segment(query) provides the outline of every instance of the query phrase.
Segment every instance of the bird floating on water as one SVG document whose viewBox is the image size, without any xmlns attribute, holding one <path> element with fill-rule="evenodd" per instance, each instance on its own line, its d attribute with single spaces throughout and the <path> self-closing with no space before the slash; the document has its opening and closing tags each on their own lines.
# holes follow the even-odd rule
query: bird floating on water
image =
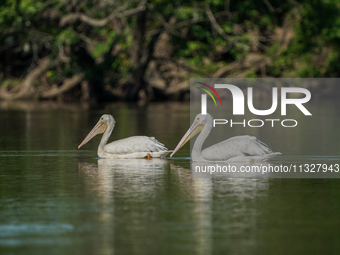
<svg viewBox="0 0 340 255">
<path fill-rule="evenodd" d="M 119 140 L 106 144 L 115 126 L 115 120 L 112 116 L 108 114 L 104 114 L 78 147 L 78 149 L 84 145 L 88 142 L 95 136 L 103 133 L 98 149 L 97 153 L 99 158 L 120 159 L 124 159 L 145 158 L 149 159 L 153 157 L 156 158 L 160 158 L 164 157 L 172 151 L 167 151 L 167 148 L 154 137 L 140 136 L 134 136 Z"/>
<path fill-rule="evenodd" d="M 171 157 L 186 143 L 193 137 L 198 134 L 199 134 L 192 149 L 191 158 L 192 161 L 197 161 L 201 162 L 212 161 L 237 162 L 258 162 L 267 161 L 282 153 L 278 152 L 274 152 L 264 143 L 259 140 L 255 137 L 246 135 L 233 137 L 218 143 L 202 150 L 202 147 L 212 128 L 213 124 L 213 119 L 211 115 L 207 113 L 206 115 L 198 114 L 190 127 L 178 144 L 170 156 Z"/>
</svg>

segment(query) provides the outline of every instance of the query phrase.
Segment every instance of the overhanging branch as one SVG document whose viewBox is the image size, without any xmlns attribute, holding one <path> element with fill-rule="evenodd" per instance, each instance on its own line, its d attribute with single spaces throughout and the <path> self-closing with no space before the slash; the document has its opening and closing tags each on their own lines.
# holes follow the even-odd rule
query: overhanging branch
<svg viewBox="0 0 340 255">
<path fill-rule="evenodd" d="M 119 18 L 127 16 L 134 15 L 140 12 L 145 11 L 146 7 L 144 6 L 139 6 L 139 7 L 121 12 L 119 13 L 113 13 L 107 17 L 103 19 L 100 20 L 89 17 L 86 15 L 82 13 L 72 13 L 65 15 L 60 21 L 58 26 L 63 27 L 67 25 L 73 24 L 80 20 L 81 21 L 89 25 L 93 26 L 102 27 L 106 25 L 115 18 Z"/>
<path fill-rule="evenodd" d="M 49 90 L 45 91 L 41 93 L 41 98 L 47 99 L 55 97 L 69 90 L 79 84 L 82 80 L 84 76 L 83 74 L 77 74 L 70 78 L 65 79 L 63 83 L 60 87 L 53 88 Z"/>
<path fill-rule="evenodd" d="M 23 82 L 19 87 L 19 91 L 14 92 L 12 91 L 8 91 L 6 87 L 0 89 L 0 98 L 3 99 L 8 100 L 12 100 L 31 97 L 30 96 L 34 93 L 33 83 L 45 72 L 52 66 L 50 65 L 55 65 L 56 61 L 52 61 L 48 58 L 45 58 L 40 60 L 38 64 L 26 77 Z"/>
</svg>

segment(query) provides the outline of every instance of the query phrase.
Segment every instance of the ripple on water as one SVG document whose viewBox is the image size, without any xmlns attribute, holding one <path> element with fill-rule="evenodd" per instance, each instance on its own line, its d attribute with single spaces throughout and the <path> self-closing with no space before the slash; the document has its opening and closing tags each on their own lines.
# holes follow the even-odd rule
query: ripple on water
<svg viewBox="0 0 340 255">
<path fill-rule="evenodd" d="M 92 150 L 84 150 L 80 151 L 76 150 L 7 150 L 3 151 L 0 151 L 0 157 L 61 157 L 59 156 L 68 157 L 73 157 L 81 155 L 82 156 L 92 156 L 92 157 L 96 155 Z"/>
<path fill-rule="evenodd" d="M 36 224 L 24 224 L 16 225 L 14 224 L 0 225 L 0 246 L 6 247 L 28 245 L 39 245 L 37 246 L 45 245 L 55 245 L 56 241 L 61 243 L 66 244 L 70 242 L 65 234 L 73 231 L 74 227 L 69 224 L 61 224 L 57 223 L 53 224 Z"/>
<path fill-rule="evenodd" d="M 63 223 L 45 224 L 31 223 L 33 224 L 10 224 L 0 225 L 0 237 L 10 237 L 26 235 L 42 234 L 47 235 L 58 235 L 67 232 L 71 231 L 74 229 L 73 225 Z"/>
</svg>

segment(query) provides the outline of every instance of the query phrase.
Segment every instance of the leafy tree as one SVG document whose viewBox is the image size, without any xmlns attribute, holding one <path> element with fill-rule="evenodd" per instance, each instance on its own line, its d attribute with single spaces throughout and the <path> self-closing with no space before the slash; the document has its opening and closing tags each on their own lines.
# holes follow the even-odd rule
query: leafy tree
<svg viewBox="0 0 340 255">
<path fill-rule="evenodd" d="M 265 0 L 261 1 L 249 0 L 242 1 L 218 0 L 195 0 L 190 2 L 179 0 L 174 1 L 164 0 L 137 1 L 77 0 L 5 0 L 0 3 L 0 77 L 1 84 L 0 98 L 7 99 L 33 98 L 71 100 L 114 100 L 118 99 L 130 101 L 165 99 L 176 89 L 177 83 L 187 80 L 192 76 L 213 77 L 315 77 L 338 76 L 340 24 L 339 0 L 319 1 L 315 0 L 293 1 Z M 165 85 L 160 90 L 151 85 L 153 78 L 157 73 Z"/>
</svg>

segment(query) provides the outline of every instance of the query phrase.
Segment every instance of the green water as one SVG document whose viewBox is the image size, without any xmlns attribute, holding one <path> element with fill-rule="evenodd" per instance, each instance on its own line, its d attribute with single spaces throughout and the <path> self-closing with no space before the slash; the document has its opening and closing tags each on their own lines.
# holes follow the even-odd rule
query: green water
<svg viewBox="0 0 340 255">
<path fill-rule="evenodd" d="M 95 158 L 100 137 L 95 138 L 80 150 L 76 148 L 103 113 L 111 113 L 118 122 L 112 136 L 112 140 L 135 135 L 154 136 L 170 149 L 174 148 L 189 126 L 190 110 L 188 105 L 178 103 L 152 104 L 142 108 L 123 104 L 104 105 L 95 108 L 84 105 L 14 104 L 1 103 L 0 110 L 0 254 L 246 254 L 340 254 L 340 179 L 244 179 L 240 178 L 226 179 L 212 179 L 190 178 L 189 146 L 182 148 L 174 159 L 130 160 L 108 160 Z M 331 124 L 320 123 L 302 135 L 284 133 L 284 142 L 274 139 L 269 143 L 272 148 L 284 153 L 273 162 L 298 162 L 302 156 L 304 160 L 340 163 L 340 147 L 335 138 L 340 124 L 338 111 L 334 104 L 320 104 L 330 109 L 328 119 L 332 120 Z M 279 137 L 283 133 L 270 133 L 271 137 Z M 257 134 L 262 141 L 268 139 L 265 135 Z M 313 113 L 318 111 L 321 105 L 314 105 Z M 311 133 L 316 131 L 320 132 L 320 138 Z"/>
</svg>

